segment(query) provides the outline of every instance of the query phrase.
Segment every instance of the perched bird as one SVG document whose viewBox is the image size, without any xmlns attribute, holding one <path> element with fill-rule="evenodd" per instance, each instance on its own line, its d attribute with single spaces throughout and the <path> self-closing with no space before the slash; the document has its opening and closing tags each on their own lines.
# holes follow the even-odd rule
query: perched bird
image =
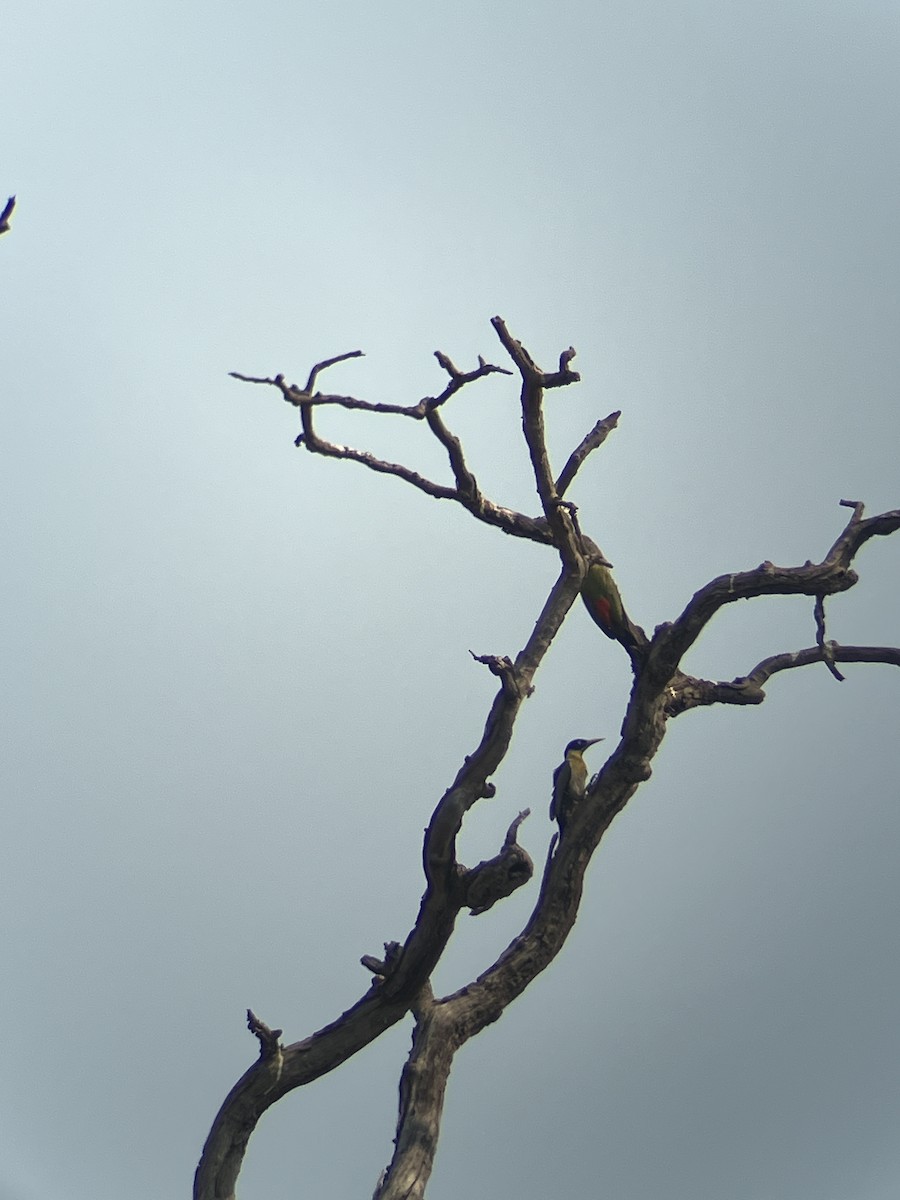
<svg viewBox="0 0 900 1200">
<path fill-rule="evenodd" d="M 550 817 L 558 822 L 561 834 L 579 799 L 583 797 L 587 783 L 588 771 L 583 756 L 584 751 L 592 745 L 605 739 L 573 739 L 566 747 L 563 761 L 555 770 L 553 776 L 553 789 L 550 807 Z"/>
<path fill-rule="evenodd" d="M 582 585 L 581 594 L 586 607 L 593 620 L 609 638 L 630 644 L 633 640 L 630 623 L 625 613 L 620 594 L 609 568 L 594 562 L 589 568 Z"/>
<path fill-rule="evenodd" d="M 16 196 L 12 195 L 8 200 L 0 216 L 0 234 L 8 232 L 10 228 L 9 221 L 15 207 L 16 200 Z"/>
</svg>

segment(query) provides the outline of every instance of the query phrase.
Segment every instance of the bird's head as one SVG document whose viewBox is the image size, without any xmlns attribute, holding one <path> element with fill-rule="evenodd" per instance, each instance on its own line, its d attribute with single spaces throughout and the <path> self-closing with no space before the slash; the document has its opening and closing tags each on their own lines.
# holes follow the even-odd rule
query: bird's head
<svg viewBox="0 0 900 1200">
<path fill-rule="evenodd" d="M 565 753 L 567 757 L 571 753 L 575 753 L 582 754 L 586 749 L 593 745 L 606 739 L 602 738 L 586 739 L 581 738 L 570 741 L 566 747 Z"/>
</svg>

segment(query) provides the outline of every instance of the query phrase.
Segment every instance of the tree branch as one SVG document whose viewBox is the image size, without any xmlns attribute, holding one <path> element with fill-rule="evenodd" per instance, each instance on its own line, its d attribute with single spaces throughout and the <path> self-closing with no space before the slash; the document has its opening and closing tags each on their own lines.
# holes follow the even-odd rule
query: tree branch
<svg viewBox="0 0 900 1200">
<path fill-rule="evenodd" d="M 591 452 L 600 447 L 615 427 L 622 412 L 616 411 L 605 418 L 598 421 L 590 432 L 585 436 L 580 444 L 570 455 L 556 483 L 556 489 L 558 496 L 563 497 L 581 466 Z"/>
<path fill-rule="evenodd" d="M 287 382 L 284 376 L 262 377 L 230 371 L 229 376 L 244 382 L 277 387 L 285 401 L 300 410 L 302 431 L 295 440 L 296 445 L 323 456 L 354 461 L 380 474 L 393 475 L 433 498 L 458 502 L 478 519 L 511 535 L 544 544 L 552 544 L 554 535 L 546 518 L 533 518 L 497 504 L 483 496 L 473 475 L 467 466 L 459 439 L 449 432 L 438 410 L 467 384 L 492 374 L 512 374 L 507 369 L 488 363 L 479 355 L 478 368 L 464 373 L 441 351 L 436 352 L 437 361 L 451 377 L 447 386 L 437 397 L 424 397 L 416 405 L 406 406 L 369 402 L 348 396 L 313 393 L 312 388 L 320 372 L 336 363 L 362 356 L 362 351 L 352 351 L 317 363 L 311 370 L 305 389 Z M 451 487 L 437 483 L 405 465 L 381 459 L 365 451 L 329 442 L 318 435 L 313 424 L 313 409 L 329 405 L 381 414 L 399 415 L 425 421 L 446 450 L 456 485 Z"/>
<path fill-rule="evenodd" d="M 835 679 L 840 682 L 844 682 L 845 678 L 836 667 L 831 645 L 826 639 L 826 628 L 824 595 L 820 594 L 815 597 L 814 612 L 817 637 L 817 644 L 822 653 L 822 659 Z"/>
<path fill-rule="evenodd" d="M 460 885 L 464 898 L 464 905 L 470 909 L 471 915 L 480 915 L 492 908 L 497 901 L 505 898 L 529 881 L 533 874 L 534 866 L 532 859 L 516 840 L 517 828 L 530 814 L 530 810 L 526 809 L 519 813 L 510 826 L 503 846 L 499 854 L 469 870 L 461 870 Z"/>
<path fill-rule="evenodd" d="M 264 1111 L 285 1094 L 335 1068 L 402 1018 L 432 973 L 452 933 L 458 911 L 466 902 L 465 890 L 458 887 L 460 873 L 455 855 L 456 839 L 466 813 L 486 792 L 489 776 L 495 772 L 507 751 L 518 710 L 533 688 L 531 681 L 565 616 L 578 596 L 578 581 L 564 571 L 553 588 L 529 640 L 514 663 L 502 669 L 502 685 L 490 709 L 481 741 L 460 769 L 451 786 L 438 803 L 424 835 L 423 860 L 427 884 L 415 925 L 385 976 L 376 975 L 369 992 L 337 1020 L 301 1042 L 285 1047 L 277 1079 L 270 1065 L 261 1061 L 250 1067 L 228 1094 L 211 1128 L 195 1175 L 194 1200 L 231 1200 L 248 1139 Z"/>
<path fill-rule="evenodd" d="M 876 661 L 900 665 L 900 649 L 883 647 L 840 647 L 834 643 L 763 660 L 748 677 L 717 685 L 678 673 L 669 684 L 639 670 L 618 746 L 594 781 L 559 840 L 551 848 L 538 900 L 528 924 L 488 970 L 471 983 L 439 1002 L 447 1021 L 456 1031 L 453 1041 L 458 1047 L 495 1019 L 559 953 L 577 918 L 585 871 L 606 830 L 650 772 L 650 764 L 665 734 L 666 719 L 696 705 L 721 702 L 752 705 L 765 699 L 760 684 L 777 671 L 825 660 L 830 653 L 837 662 Z M 837 571 L 847 569 L 851 557 L 867 537 L 896 530 L 900 514 L 884 514 L 836 542 L 826 562 Z M 758 578 L 740 583 L 748 595 L 805 590 L 811 579 L 803 577 L 785 590 L 785 572 L 772 574 L 765 563 Z M 729 602 L 729 591 L 715 582 L 720 605 Z M 840 584 L 839 572 L 829 584 Z M 817 570 L 808 566 L 793 571 Z"/>
<path fill-rule="evenodd" d="M 667 691 L 666 717 L 674 717 L 695 707 L 717 704 L 746 705 L 761 704 L 767 696 L 762 684 L 778 672 L 823 662 L 830 668 L 834 662 L 853 663 L 878 663 L 900 666 L 900 648 L 869 646 L 843 646 L 830 641 L 826 648 L 816 646 L 771 656 L 763 660 L 746 675 L 727 681 L 712 682 L 679 673 Z"/>
<path fill-rule="evenodd" d="M 511 336 L 502 317 L 496 316 L 490 320 L 500 340 L 518 369 L 522 380 L 520 397 L 523 431 L 533 470 L 537 490 L 544 515 L 554 534 L 553 540 L 567 565 L 584 571 L 583 559 L 579 552 L 576 534 L 566 508 L 561 504 L 550 465 L 545 434 L 543 412 L 543 394 L 545 389 L 563 386 L 580 380 L 580 376 L 569 369 L 568 364 L 575 355 L 574 349 L 570 348 L 561 354 L 559 371 L 553 374 L 545 374 L 536 365 L 521 343 Z"/>
<path fill-rule="evenodd" d="M 402 1073 L 400 1085 L 400 1106 L 393 1158 L 378 1184 L 372 1200 L 421 1200 L 431 1173 L 437 1146 L 446 1088 L 457 1045 L 452 1022 L 443 1006 L 434 1002 L 429 988 L 418 1001 L 411 1051 Z"/>
<path fill-rule="evenodd" d="M 789 669 L 809 665 L 824 658 L 821 648 L 817 646 L 772 656 L 764 660 L 755 667 L 748 677 L 754 684 L 760 684 L 777 673 Z M 842 646 L 836 643 L 830 643 L 830 653 L 836 661 L 847 663 L 881 663 L 887 665 L 900 666 L 900 648 L 894 647 L 859 646 Z"/>
<path fill-rule="evenodd" d="M 321 361 L 317 363 L 311 368 L 304 391 L 307 395 L 311 395 L 315 386 L 318 376 L 322 371 L 341 362 L 355 358 L 365 356 L 361 350 L 349 351 Z"/>
<path fill-rule="evenodd" d="M 862 504 L 856 504 L 854 515 L 820 564 L 808 562 L 799 567 L 779 568 L 767 561 L 753 570 L 718 577 L 696 593 L 679 618 L 672 625 L 659 626 L 652 641 L 647 666 L 655 678 L 672 679 L 684 655 L 713 616 L 723 607 L 738 600 L 767 595 L 807 595 L 818 597 L 849 590 L 859 579 L 849 565 L 861 546 L 873 536 L 886 536 L 900 528 L 900 510 L 893 510 L 867 520 L 861 520 Z"/>
</svg>

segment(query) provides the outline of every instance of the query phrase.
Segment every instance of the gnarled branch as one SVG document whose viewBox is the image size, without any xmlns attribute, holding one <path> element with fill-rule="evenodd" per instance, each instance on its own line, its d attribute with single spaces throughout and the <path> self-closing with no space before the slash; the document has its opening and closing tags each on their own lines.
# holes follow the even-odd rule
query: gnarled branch
<svg viewBox="0 0 900 1200">
<path fill-rule="evenodd" d="M 519 710 L 532 691 L 535 674 L 576 599 L 591 563 L 609 566 L 596 544 L 581 531 L 576 508 L 562 497 L 579 469 L 617 423 L 618 412 L 596 423 L 555 480 L 545 442 L 543 393 L 578 381 L 571 348 L 560 354 L 558 371 L 544 374 L 498 316 L 492 323 L 521 378 L 522 423 L 543 515 L 533 518 L 501 507 L 483 496 L 458 439 L 444 423 L 445 404 L 465 386 L 491 373 L 510 373 L 479 358 L 478 368 L 464 373 L 440 351 L 436 359 L 451 378 L 442 393 L 411 406 L 383 405 L 312 392 L 320 371 L 361 353 L 357 351 L 315 364 L 303 390 L 283 378 L 235 377 L 276 387 L 301 413 L 302 432 L 297 442 L 311 452 L 356 461 L 376 471 L 397 476 L 427 494 L 460 503 L 477 518 L 508 533 L 554 547 L 563 564 L 529 638 L 515 658 L 500 654 L 477 656 L 500 681 L 480 740 L 436 805 L 425 833 L 422 858 L 426 885 L 416 920 L 404 943 L 386 943 L 384 960 L 367 955 L 361 960 L 374 976 L 368 991 L 334 1022 L 303 1040 L 282 1048 L 279 1034 L 248 1013 L 251 1030 L 260 1042 L 260 1058 L 232 1088 L 213 1124 L 195 1177 L 195 1200 L 230 1200 L 248 1139 L 263 1112 L 287 1092 L 336 1067 L 411 1010 L 416 1018 L 412 1052 L 404 1070 L 394 1158 L 376 1190 L 376 1200 L 421 1197 L 433 1162 L 446 1084 L 455 1051 L 499 1015 L 559 953 L 577 918 L 586 868 L 611 822 L 649 775 L 669 719 L 693 708 L 716 703 L 757 704 L 764 700 L 763 683 L 778 671 L 822 661 L 837 675 L 837 662 L 885 662 L 900 666 L 900 648 L 839 646 L 825 637 L 824 597 L 851 588 L 858 578 L 850 566 L 860 546 L 873 536 L 888 535 L 900 528 L 900 509 L 864 520 L 862 503 L 843 501 L 854 513 L 821 563 L 781 569 L 767 562 L 750 571 L 720 576 L 699 590 L 674 622 L 658 626 L 651 640 L 623 614 L 610 633 L 631 655 L 635 678 L 617 745 L 550 846 L 535 906 L 524 928 L 479 978 L 437 1001 L 428 984 L 463 907 L 482 913 L 531 878 L 534 863 L 516 838 L 527 808 L 511 823 L 501 853 L 467 871 L 457 860 L 456 843 L 466 815 L 477 801 L 494 794 L 493 776 L 507 752 Z M 692 677 L 681 669 L 684 657 L 706 625 L 723 607 L 739 599 L 794 594 L 815 598 L 817 646 L 764 659 L 745 677 L 717 683 Z M 423 419 L 448 454 L 454 486 L 437 484 L 409 468 L 320 438 L 313 425 L 313 410 L 329 405 Z"/>
</svg>

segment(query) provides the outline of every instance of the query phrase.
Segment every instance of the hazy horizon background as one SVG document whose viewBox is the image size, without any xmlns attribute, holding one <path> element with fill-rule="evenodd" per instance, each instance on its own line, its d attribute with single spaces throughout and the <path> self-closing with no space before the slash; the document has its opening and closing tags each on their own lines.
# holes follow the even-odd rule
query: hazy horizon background
<svg viewBox="0 0 900 1200">
<path fill-rule="evenodd" d="M 547 421 L 557 466 L 598 417 L 621 408 L 620 425 L 571 490 L 585 529 L 609 555 L 632 616 L 650 631 L 720 572 L 821 558 L 849 518 L 839 499 L 862 499 L 870 515 L 900 505 L 898 279 L 900 17 L 894 4 L 547 3 L 182 5 L 17 3 L 4 15 L 0 200 L 19 194 L 11 232 L 0 240 L 0 381 L 6 422 L 3 491 L 5 737 L 0 912 L 5 964 L 0 1045 L 0 1200 L 140 1200 L 185 1194 L 219 1103 L 257 1053 L 243 1020 L 248 1005 L 294 1042 L 338 1016 L 369 984 L 358 957 L 408 933 L 422 892 L 421 835 L 434 804 L 479 738 L 495 681 L 468 653 L 517 653 L 558 570 L 551 553 L 503 536 L 389 478 L 295 450 L 296 415 L 274 391 L 229 380 L 229 370 L 303 380 L 313 362 L 358 347 L 367 355 L 328 372 L 328 389 L 407 404 L 443 388 L 436 348 L 464 368 L 504 358 L 488 319 L 497 312 L 546 369 L 572 344 L 583 384 L 548 396 Z M 649 781 L 615 823 L 591 866 L 581 915 L 561 958 L 455 1063 L 430 1197 L 572 1193 L 641 1200 L 893 1200 L 900 1192 L 898 671 L 849 665 L 842 685 L 820 667 L 780 675 L 760 708 L 695 711 L 672 724 Z M 286 1098 L 260 1122 L 238 1186 L 245 1200 L 370 1196 L 390 1152 L 409 1021 L 330 1076 Z M 625 655 L 574 610 L 525 705 L 496 793 L 466 820 L 459 854 L 470 865 L 495 853 L 515 812 L 532 807 L 520 837 L 539 865 L 547 849 L 550 776 L 571 736 L 617 736 L 631 679 Z M 463 391 L 445 412 L 491 498 L 536 512 L 513 381 L 495 377 Z M 783 599 L 732 606 L 704 634 L 685 666 L 717 680 L 747 672 L 764 656 L 815 642 L 811 601 Z M 858 556 L 859 585 L 828 603 L 828 636 L 853 644 L 899 643 L 900 540 L 872 540 Z M 433 983 L 444 994 L 479 974 L 524 924 L 537 883 L 474 921 L 463 917 Z M 448 479 L 443 458 L 417 423 L 323 411 L 322 433 Z"/>
</svg>

